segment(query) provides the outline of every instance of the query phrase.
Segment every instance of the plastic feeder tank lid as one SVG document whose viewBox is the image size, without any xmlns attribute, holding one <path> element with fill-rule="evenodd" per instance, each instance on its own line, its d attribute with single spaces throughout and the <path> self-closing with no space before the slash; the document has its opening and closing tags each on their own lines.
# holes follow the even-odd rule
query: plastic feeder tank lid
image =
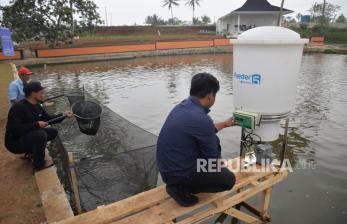
<svg viewBox="0 0 347 224">
<path fill-rule="evenodd" d="M 254 28 L 244 32 L 240 35 L 239 34 L 238 39 L 237 39 L 232 42 L 236 45 L 241 44 L 270 44 L 274 45 L 279 44 L 304 44 L 309 42 L 308 39 L 301 39 L 299 34 L 289 29 L 281 27 L 275 26 L 263 26 L 265 27 L 260 27 Z"/>
</svg>

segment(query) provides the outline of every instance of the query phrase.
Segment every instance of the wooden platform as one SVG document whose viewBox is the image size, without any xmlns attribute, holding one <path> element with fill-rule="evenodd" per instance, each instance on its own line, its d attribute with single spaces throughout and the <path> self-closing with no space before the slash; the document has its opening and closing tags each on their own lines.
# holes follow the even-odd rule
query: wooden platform
<svg viewBox="0 0 347 224">
<path fill-rule="evenodd" d="M 192 207 L 181 207 L 166 193 L 165 186 L 161 186 L 126 199 L 106 206 L 99 207 L 95 210 L 58 222 L 60 224 L 85 224 L 89 223 L 98 224 L 106 224 L 110 223 L 115 224 L 141 223 L 142 224 L 177 223 L 184 224 L 197 223 L 207 219 L 216 214 L 223 214 L 234 217 L 247 223 L 264 223 L 270 220 L 268 209 L 272 187 L 276 184 L 284 180 L 287 176 L 287 171 L 282 168 L 281 172 L 275 172 L 268 170 L 264 170 L 261 172 L 256 172 L 244 171 L 236 173 L 236 184 L 231 191 L 212 194 L 203 193 L 198 195 L 199 199 L 199 203 Z M 259 209 L 246 201 L 259 193 L 263 194 L 263 201 Z M 255 216 L 239 211 L 241 205 L 251 212 Z M 234 159 L 231 166 L 235 167 L 239 159 Z"/>
</svg>

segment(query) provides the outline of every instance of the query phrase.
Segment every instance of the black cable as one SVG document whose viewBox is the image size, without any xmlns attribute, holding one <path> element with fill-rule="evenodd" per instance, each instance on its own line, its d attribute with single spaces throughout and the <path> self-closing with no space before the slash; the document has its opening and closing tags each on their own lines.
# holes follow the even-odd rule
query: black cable
<svg viewBox="0 0 347 224">
<path fill-rule="evenodd" d="M 247 134 L 245 137 L 245 144 L 249 147 L 255 144 L 260 144 L 262 141 L 261 137 L 258 135 L 253 133 L 253 132 L 254 131 L 250 132 L 245 129 L 245 131 Z M 253 139 L 255 138 L 251 136 L 255 136 L 260 140 L 256 141 Z"/>
</svg>

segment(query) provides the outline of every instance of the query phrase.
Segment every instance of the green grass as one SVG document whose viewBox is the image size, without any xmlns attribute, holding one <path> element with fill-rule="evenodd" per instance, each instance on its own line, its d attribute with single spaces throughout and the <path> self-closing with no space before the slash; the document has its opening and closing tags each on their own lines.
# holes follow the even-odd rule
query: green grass
<svg viewBox="0 0 347 224">
<path fill-rule="evenodd" d="M 206 38 L 210 37 L 208 35 L 194 34 L 161 34 L 161 37 L 156 34 L 147 34 L 121 35 L 89 35 L 91 34 L 87 35 L 80 36 L 80 40 L 85 41 L 93 41 L 93 40 L 97 41 L 104 40 L 125 41 L 146 41 L 150 40 L 167 39 L 191 39 L 202 38 Z"/>
<path fill-rule="evenodd" d="M 312 36 L 318 36 L 320 35 L 325 37 L 325 43 L 332 44 L 347 44 L 347 29 L 341 29 L 329 27 L 321 27 L 307 28 L 291 27 L 291 29 L 299 33 L 302 37 L 309 38 Z"/>
</svg>

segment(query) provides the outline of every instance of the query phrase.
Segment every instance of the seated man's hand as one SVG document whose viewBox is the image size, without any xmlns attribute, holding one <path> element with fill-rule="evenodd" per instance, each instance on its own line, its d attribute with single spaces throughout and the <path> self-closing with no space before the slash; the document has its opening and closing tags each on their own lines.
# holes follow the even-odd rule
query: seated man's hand
<svg viewBox="0 0 347 224">
<path fill-rule="evenodd" d="M 231 127 L 235 125 L 234 119 L 232 118 L 230 118 L 225 121 L 224 122 L 224 127 L 226 128 Z"/>
<path fill-rule="evenodd" d="M 70 111 L 66 112 L 63 113 L 65 117 L 70 118 L 74 117 L 74 113 Z"/>
<path fill-rule="evenodd" d="M 44 128 L 48 126 L 48 123 L 43 121 L 38 121 L 38 123 L 40 127 L 40 128 Z"/>
<path fill-rule="evenodd" d="M 217 131 L 219 131 L 225 128 L 231 127 L 235 125 L 234 123 L 234 119 L 233 118 L 229 118 L 229 119 L 223 122 L 222 122 L 215 124 L 215 127 Z"/>
</svg>

